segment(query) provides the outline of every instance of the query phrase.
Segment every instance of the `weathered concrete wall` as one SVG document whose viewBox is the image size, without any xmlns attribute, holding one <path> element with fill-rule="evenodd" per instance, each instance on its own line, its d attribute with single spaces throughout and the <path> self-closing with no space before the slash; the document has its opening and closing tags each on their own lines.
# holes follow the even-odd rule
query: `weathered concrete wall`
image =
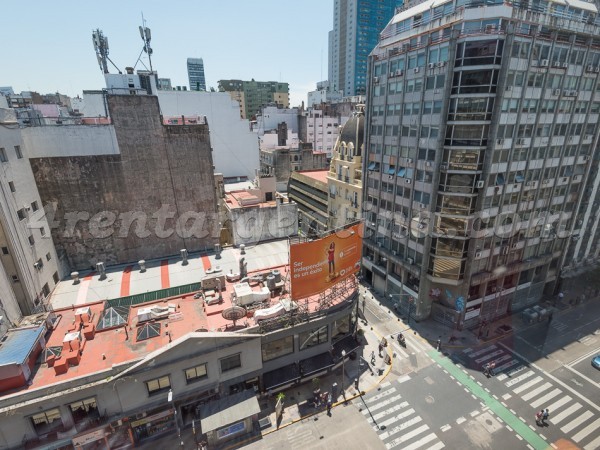
<svg viewBox="0 0 600 450">
<path fill-rule="evenodd" d="M 31 159 L 32 168 L 44 204 L 56 202 L 55 226 L 52 231 L 56 245 L 66 251 L 72 269 L 86 269 L 100 261 L 110 265 L 177 254 L 182 247 L 195 252 L 214 245 L 218 231 L 213 231 L 216 214 L 216 199 L 209 131 L 207 125 L 177 126 L 164 126 L 161 121 L 157 98 L 149 96 L 108 96 L 108 102 L 120 153 L 111 155 L 56 157 Z"/>
</svg>

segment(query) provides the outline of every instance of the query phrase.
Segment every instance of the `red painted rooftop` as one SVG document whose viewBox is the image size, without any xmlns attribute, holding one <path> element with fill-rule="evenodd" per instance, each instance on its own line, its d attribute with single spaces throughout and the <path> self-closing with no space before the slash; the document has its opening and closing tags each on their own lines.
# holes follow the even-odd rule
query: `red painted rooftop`
<svg viewBox="0 0 600 450">
<path fill-rule="evenodd" d="M 261 202 L 260 198 L 249 192 L 245 191 L 232 191 L 225 194 L 225 201 L 229 208 L 242 208 L 259 207 L 264 208 L 276 206 L 276 201 Z M 256 198 L 257 201 L 253 203 L 245 205 L 243 203 L 244 201 L 248 201 Z"/>
<path fill-rule="evenodd" d="M 82 350 L 78 365 L 67 365 L 65 373 L 60 373 L 43 361 L 43 351 L 41 361 L 33 372 L 30 384 L 15 391 L 33 390 L 110 369 L 114 365 L 136 361 L 165 346 L 171 341 L 195 331 L 228 332 L 255 326 L 255 321 L 251 314 L 238 320 L 234 328 L 232 321 L 224 319 L 222 315 L 223 310 L 231 307 L 234 287 L 239 281 L 226 281 L 220 304 L 207 305 L 203 299 L 194 299 L 194 293 L 129 307 L 129 315 L 126 323 L 115 328 L 96 331 L 92 339 L 81 339 Z M 63 344 L 66 335 L 79 329 L 78 322 L 77 308 L 90 308 L 91 319 L 84 321 L 97 327 L 105 307 L 105 301 L 55 310 L 57 319 L 47 338 L 46 347 L 61 347 L 66 349 L 54 363 L 55 366 L 62 359 L 63 366 L 66 358 L 78 352 L 69 352 L 69 343 Z M 154 306 L 171 309 L 167 317 L 138 324 L 138 310 Z M 160 324 L 160 335 L 145 340 L 137 341 L 138 328 L 143 327 L 145 323 Z M 295 302 L 312 313 L 319 311 L 319 295 Z M 288 266 L 280 266 L 247 273 L 250 278 L 259 274 L 265 275 L 275 269 L 279 270 L 282 279 L 287 283 Z M 272 297 L 262 308 L 278 305 L 280 299 L 289 298 L 287 293 Z M 346 299 L 349 295 L 338 295 L 331 305 L 339 304 Z M 262 283 L 250 282 L 253 291 L 260 291 Z M 81 331 L 81 336 L 91 325 Z M 16 393 L 12 391 L 0 395 Z"/>
<path fill-rule="evenodd" d="M 326 184 L 327 182 L 327 174 L 329 171 L 329 169 L 324 169 L 322 170 L 314 170 L 298 171 L 298 173 L 302 173 L 301 174 Z"/>
</svg>

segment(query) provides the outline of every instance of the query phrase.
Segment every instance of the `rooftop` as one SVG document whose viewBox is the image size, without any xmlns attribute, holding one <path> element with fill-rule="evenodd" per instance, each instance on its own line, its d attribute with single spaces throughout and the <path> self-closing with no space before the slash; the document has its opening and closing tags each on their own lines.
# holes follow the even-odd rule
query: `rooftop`
<svg viewBox="0 0 600 450">
<path fill-rule="evenodd" d="M 313 170 L 297 171 L 296 173 L 306 176 L 322 183 L 327 184 L 327 174 L 329 171 L 329 169 L 324 169 L 320 170 Z"/>
<path fill-rule="evenodd" d="M 242 191 L 232 191 L 225 194 L 225 201 L 227 205 L 230 209 L 238 208 L 253 207 L 267 208 L 276 206 L 276 201 L 261 202 L 259 197 L 252 193 L 244 190 Z"/>
</svg>

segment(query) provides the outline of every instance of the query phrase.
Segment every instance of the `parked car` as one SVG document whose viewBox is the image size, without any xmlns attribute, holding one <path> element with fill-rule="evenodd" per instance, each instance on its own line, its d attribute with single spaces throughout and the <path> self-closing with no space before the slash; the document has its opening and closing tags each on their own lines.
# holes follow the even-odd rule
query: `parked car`
<svg viewBox="0 0 600 450">
<path fill-rule="evenodd" d="M 600 353 L 593 358 L 591 363 L 593 367 L 600 370 Z"/>
</svg>

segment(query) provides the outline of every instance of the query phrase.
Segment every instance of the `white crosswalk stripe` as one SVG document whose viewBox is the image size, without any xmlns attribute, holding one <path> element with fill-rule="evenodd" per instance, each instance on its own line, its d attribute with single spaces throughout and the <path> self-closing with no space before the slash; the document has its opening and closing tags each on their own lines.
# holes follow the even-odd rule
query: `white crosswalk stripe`
<svg viewBox="0 0 600 450">
<path fill-rule="evenodd" d="M 563 392 L 560 389 L 556 388 L 554 390 L 532 402 L 531 401 L 531 406 L 536 409 L 541 406 L 548 403 L 548 401 L 549 401 L 558 395 Z M 549 410 L 553 411 L 556 409 L 551 409 Z"/>
<path fill-rule="evenodd" d="M 527 372 L 522 374 L 515 378 L 514 378 L 504 384 L 508 387 L 510 387 L 516 384 L 517 384 L 525 379 L 529 378 L 534 375 L 536 375 L 534 371 L 531 370 Z"/>
<path fill-rule="evenodd" d="M 514 393 L 519 394 L 540 382 L 544 379 L 540 376 L 536 376 L 535 378 L 527 382 L 526 383 L 515 388 L 513 390 Z"/>
<path fill-rule="evenodd" d="M 590 434 L 594 431 L 598 430 L 599 427 L 600 429 L 600 419 L 598 419 L 589 425 L 573 436 L 572 438 L 575 442 L 579 442 Z"/>
<path fill-rule="evenodd" d="M 547 391 L 551 386 L 552 388 L 552 384 L 548 382 L 547 382 L 542 385 L 532 390 L 521 396 L 522 400 L 528 401 L 537 396 L 541 393 Z"/>
<path fill-rule="evenodd" d="M 367 407 L 361 411 L 365 418 L 377 433 L 384 445 L 389 449 L 396 447 L 411 450 L 425 450 L 434 449 L 439 450 L 445 446 L 435 433 L 424 423 L 422 418 L 400 394 L 400 382 L 396 380 L 392 383 L 388 382 L 382 385 L 382 390 L 364 398 Z"/>
<path fill-rule="evenodd" d="M 561 429 L 564 433 L 568 433 L 582 424 L 589 418 L 593 416 L 593 413 L 589 411 L 586 411 L 580 415 L 575 419 L 570 422 L 561 428 Z"/>
<path fill-rule="evenodd" d="M 291 427 L 287 433 L 287 440 L 290 448 L 295 449 L 299 449 L 306 448 L 310 447 L 310 443 L 314 441 L 313 431 L 309 428 L 303 427 Z"/>
<path fill-rule="evenodd" d="M 554 413 L 556 411 L 561 407 L 567 403 L 572 399 L 569 395 L 562 397 L 554 403 L 549 406 L 548 409 Z"/>
<path fill-rule="evenodd" d="M 576 411 L 578 410 L 583 406 L 579 403 L 575 403 L 575 404 L 562 411 L 551 418 L 550 421 L 554 424 L 558 424 L 564 419 L 575 412 Z"/>
</svg>

